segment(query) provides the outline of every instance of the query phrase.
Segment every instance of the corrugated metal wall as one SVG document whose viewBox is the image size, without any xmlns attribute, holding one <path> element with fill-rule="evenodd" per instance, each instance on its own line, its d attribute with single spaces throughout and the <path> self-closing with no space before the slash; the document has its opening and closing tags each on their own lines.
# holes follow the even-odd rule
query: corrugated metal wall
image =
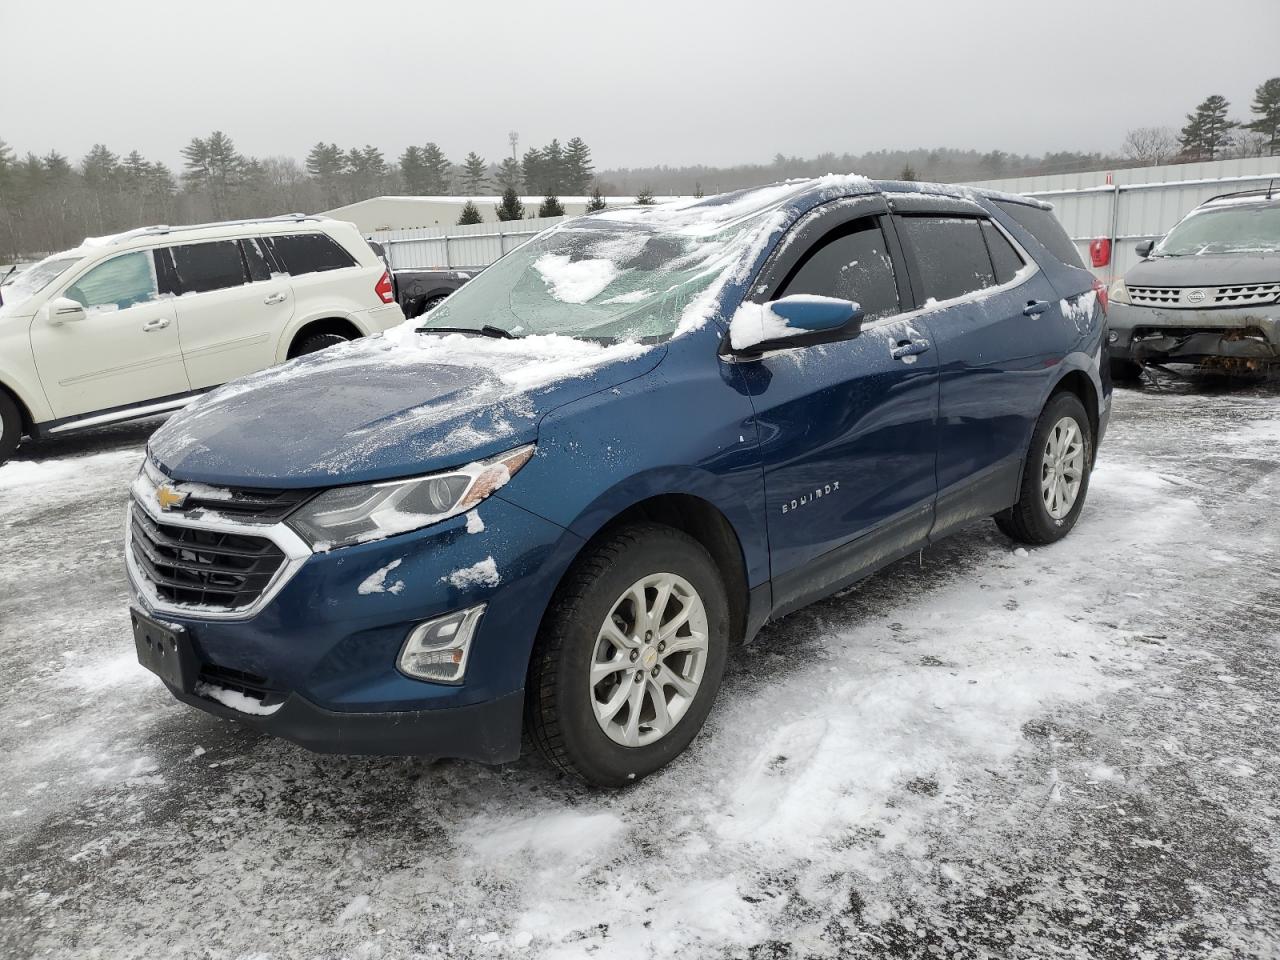
<svg viewBox="0 0 1280 960">
<path fill-rule="evenodd" d="M 1059 218 L 1089 264 L 1088 244 L 1095 238 L 1106 237 L 1114 241 L 1111 264 L 1094 272 L 1109 283 L 1138 261 L 1134 249 L 1139 241 L 1160 237 L 1192 208 L 1215 194 L 1266 186 L 1273 177 L 1280 191 L 1280 157 L 1253 158 L 1105 171 L 986 181 L 974 185 L 1038 197 L 1052 203 Z M 392 267 L 481 269 L 538 233 L 566 218 L 545 218 L 497 223 L 375 232 L 372 237 L 386 245 Z"/>
<path fill-rule="evenodd" d="M 538 233 L 566 219 L 562 216 L 470 225 L 373 232 L 372 238 L 385 246 L 392 268 L 431 268 L 478 269 L 488 265 Z"/>
<path fill-rule="evenodd" d="M 1115 170 L 1110 175 L 1113 183 L 1107 184 L 1107 171 L 985 181 L 974 185 L 1034 196 L 1053 204 L 1057 215 L 1089 264 L 1088 243 L 1095 238 L 1112 238 L 1113 253 L 1111 264 L 1093 271 L 1107 282 L 1121 276 L 1138 261 L 1135 251 L 1136 243 L 1161 236 L 1192 208 L 1214 196 L 1232 191 L 1264 187 L 1274 178 L 1280 192 L 1280 157 L 1242 159 Z"/>
</svg>

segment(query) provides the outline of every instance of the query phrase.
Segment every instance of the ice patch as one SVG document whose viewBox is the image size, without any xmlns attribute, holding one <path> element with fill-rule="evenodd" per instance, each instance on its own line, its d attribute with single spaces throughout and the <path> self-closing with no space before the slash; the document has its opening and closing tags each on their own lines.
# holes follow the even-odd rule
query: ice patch
<svg viewBox="0 0 1280 960">
<path fill-rule="evenodd" d="M 468 534 L 477 534 L 485 531 L 485 525 L 483 519 L 479 516 L 478 511 L 472 510 L 466 514 L 466 530 Z"/>
<path fill-rule="evenodd" d="M 474 585 L 497 586 L 501 580 L 494 557 L 489 556 L 473 565 L 456 570 L 441 579 L 442 582 L 447 582 L 456 588 L 463 589 Z"/>
<path fill-rule="evenodd" d="M 363 595 L 378 593 L 384 593 L 398 594 L 403 591 L 405 584 L 401 579 L 388 586 L 385 581 L 389 573 L 399 567 L 403 561 L 403 557 L 375 571 L 363 580 L 357 588 L 358 594 Z"/>
</svg>

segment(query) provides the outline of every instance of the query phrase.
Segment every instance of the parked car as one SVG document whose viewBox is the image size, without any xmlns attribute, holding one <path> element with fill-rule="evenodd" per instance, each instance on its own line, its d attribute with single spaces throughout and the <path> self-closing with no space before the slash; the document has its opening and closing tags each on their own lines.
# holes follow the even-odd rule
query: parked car
<svg viewBox="0 0 1280 960">
<path fill-rule="evenodd" d="M 376 240 L 367 239 L 370 246 L 391 272 L 394 294 L 407 320 L 415 318 L 437 307 L 453 292 L 471 279 L 472 272 L 459 270 L 431 268 L 393 268 L 383 245 Z"/>
<path fill-rule="evenodd" d="M 352 224 L 321 218 L 296 216 L 185 227 L 150 227 L 95 240 L 38 262 L 0 286 L 0 463 L 14 452 L 22 435 L 49 436 L 174 410 L 212 387 L 294 357 L 390 327 L 403 319 L 394 299 L 389 274 Z"/>
<path fill-rule="evenodd" d="M 1194 209 L 1157 242 L 1140 243 L 1136 251 L 1143 259 L 1110 290 L 1110 355 L 1115 379 L 1135 379 L 1144 363 L 1184 362 L 1205 363 L 1230 370 L 1261 370 L 1280 361 L 1280 196 L 1270 188 L 1217 196 Z"/>
<path fill-rule="evenodd" d="M 1092 275 L 1049 252 L 1069 242 L 1048 207 L 1022 197 L 838 176 L 665 205 L 610 211 L 561 224 L 496 262 L 413 328 L 334 349 L 233 384 L 191 405 L 153 436 L 128 509 L 126 552 L 137 655 L 182 701 L 321 751 L 513 760 L 525 730 L 552 765 L 593 784 L 619 787 L 659 769 L 686 748 L 708 716 L 726 663 L 764 625 L 986 516 L 1019 543 L 1048 544 L 1068 534 L 1080 515 L 1110 407 L 1110 381 L 1100 370 L 1105 322 Z"/>
</svg>

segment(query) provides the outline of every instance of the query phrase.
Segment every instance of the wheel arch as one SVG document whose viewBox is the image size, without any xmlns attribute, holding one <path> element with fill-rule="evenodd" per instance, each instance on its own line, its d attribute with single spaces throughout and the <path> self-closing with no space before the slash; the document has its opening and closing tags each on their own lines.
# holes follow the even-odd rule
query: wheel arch
<svg viewBox="0 0 1280 960">
<path fill-rule="evenodd" d="M 15 389 L 4 379 L 0 377 L 0 392 L 6 395 L 15 405 L 18 411 L 23 431 L 30 436 L 34 431 L 36 421 L 32 411 L 19 392 Z"/>
<path fill-rule="evenodd" d="M 1092 456 L 1096 462 L 1100 421 L 1100 411 L 1099 392 L 1092 379 L 1083 369 L 1075 368 L 1066 372 L 1055 384 L 1045 402 L 1047 404 L 1056 394 L 1065 392 L 1074 394 L 1081 402 L 1089 419 L 1090 431 L 1092 439 Z"/>
<path fill-rule="evenodd" d="M 343 316 L 332 316 L 306 321 L 293 332 L 289 339 L 285 354 L 285 359 L 291 359 L 297 355 L 295 351 L 299 344 L 309 337 L 319 334 L 331 333 L 351 339 L 362 337 L 364 333 L 350 318 Z"/>
</svg>

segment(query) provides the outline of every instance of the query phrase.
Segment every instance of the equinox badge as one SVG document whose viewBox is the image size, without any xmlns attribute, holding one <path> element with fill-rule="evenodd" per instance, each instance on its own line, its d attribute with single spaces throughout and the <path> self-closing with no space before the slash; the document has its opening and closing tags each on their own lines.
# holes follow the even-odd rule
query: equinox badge
<svg viewBox="0 0 1280 960">
<path fill-rule="evenodd" d="M 168 485 L 162 485 L 156 489 L 156 499 L 161 509 L 166 511 L 177 508 L 181 508 L 187 501 L 189 494 L 178 490 Z"/>
</svg>

